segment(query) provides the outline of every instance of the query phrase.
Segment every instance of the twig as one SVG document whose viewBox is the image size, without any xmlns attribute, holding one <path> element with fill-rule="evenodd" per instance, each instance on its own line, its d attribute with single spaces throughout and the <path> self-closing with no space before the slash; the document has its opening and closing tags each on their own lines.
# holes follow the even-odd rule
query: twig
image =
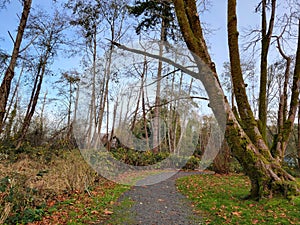
<svg viewBox="0 0 300 225">
<path fill-rule="evenodd" d="M 4 209 L 2 213 L 1 214 L 0 220 L 0 224 L 4 224 L 4 223 L 8 217 L 10 212 L 11 212 L 12 207 L 13 209 L 13 204 L 9 202 L 7 202 L 4 207 Z"/>
</svg>

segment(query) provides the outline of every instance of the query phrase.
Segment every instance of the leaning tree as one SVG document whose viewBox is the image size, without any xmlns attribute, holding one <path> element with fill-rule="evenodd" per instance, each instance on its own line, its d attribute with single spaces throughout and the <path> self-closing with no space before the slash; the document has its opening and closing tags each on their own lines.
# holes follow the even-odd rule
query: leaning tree
<svg viewBox="0 0 300 225">
<path fill-rule="evenodd" d="M 17 64 L 17 61 L 19 57 L 20 51 L 22 51 L 21 46 L 22 41 L 28 18 L 30 13 L 32 2 L 32 0 L 24 0 L 23 2 L 22 0 L 23 8 L 22 15 L 19 22 L 17 33 L 15 40 L 13 40 L 14 44 L 14 45 L 8 66 L 5 70 L 4 76 L 0 87 L 0 135 L 3 127 L 3 123 L 6 112 L 6 108 L 10 92 L 12 80 L 13 80 L 15 73 L 15 68 Z M 5 2 L 1 3 L 5 5 Z"/>
<path fill-rule="evenodd" d="M 118 43 L 113 44 L 124 50 L 159 59 L 174 66 L 202 82 L 205 88 L 210 101 L 209 105 L 212 109 L 221 129 L 225 131 L 225 137 L 232 151 L 233 156 L 238 160 L 251 182 L 251 189 L 249 198 L 258 199 L 266 197 L 281 196 L 289 197 L 300 194 L 300 185 L 293 176 L 292 176 L 282 168 L 282 157 L 278 156 L 278 153 L 284 152 L 295 120 L 298 103 L 300 80 L 300 19 L 297 17 L 298 27 L 298 41 L 290 100 L 289 111 L 282 127 L 279 131 L 274 140 L 277 151 L 271 151 L 271 147 L 267 143 L 262 132 L 264 132 L 261 121 L 257 121 L 251 108 L 249 102 L 246 92 L 246 85 L 244 81 L 241 65 L 238 38 L 236 4 L 236 0 L 228 0 L 228 12 L 227 22 L 230 65 L 233 89 L 237 106 L 236 110 L 232 109 L 222 89 L 215 67 L 215 65 L 210 56 L 204 37 L 200 19 L 197 9 L 196 0 L 173 0 L 174 7 L 179 25 L 185 42 L 187 47 L 191 53 L 194 61 L 197 65 L 198 72 L 191 71 L 186 67 L 166 58 L 146 52 L 135 49 L 131 49 Z M 262 56 L 262 60 L 267 59 Z"/>
<path fill-rule="evenodd" d="M 282 168 L 282 158 L 279 154 L 285 151 L 292 129 L 296 115 L 298 103 L 300 80 L 300 19 L 297 17 L 298 29 L 298 40 L 291 92 L 289 111 L 284 121 L 282 128 L 278 132 L 274 140 L 277 151 L 272 151 L 261 132 L 261 121 L 257 121 L 251 108 L 249 102 L 246 92 L 246 85 L 244 81 L 241 65 L 238 37 L 236 5 L 236 0 L 228 0 L 227 22 L 230 63 L 232 81 L 235 98 L 237 105 L 237 109 L 232 109 L 224 93 L 215 68 L 215 64 L 211 58 L 204 37 L 200 19 L 197 9 L 196 0 L 172 0 L 181 32 L 187 47 L 191 53 L 194 61 L 197 65 L 198 72 L 191 71 L 186 67 L 175 62 L 168 58 L 135 49 L 129 48 L 118 43 L 113 43 L 120 48 L 124 50 L 154 58 L 159 59 L 164 62 L 169 63 L 202 82 L 209 97 L 209 104 L 216 118 L 221 129 L 225 131 L 225 137 L 231 149 L 233 155 L 240 163 L 251 182 L 251 189 L 249 198 L 258 199 L 266 197 L 281 196 L 289 197 L 300 194 L 300 185 L 293 176 L 292 176 Z"/>
<path fill-rule="evenodd" d="M 221 112 L 225 112 L 227 118 L 225 136 L 232 150 L 232 153 L 242 166 L 246 174 L 251 179 L 251 190 L 250 197 L 257 199 L 264 197 L 270 197 L 278 195 L 289 196 L 299 194 L 300 187 L 296 180 L 282 168 L 280 158 L 271 154 L 270 148 L 266 142 L 262 134 L 260 125 L 257 121 L 250 106 L 246 92 L 246 87 L 242 73 L 239 49 L 238 38 L 236 4 L 236 0 L 228 0 L 228 11 L 227 24 L 231 74 L 232 78 L 235 97 L 237 104 L 237 113 L 233 112 L 224 94 L 217 75 L 214 65 L 208 52 L 207 46 L 204 38 L 195 0 L 186 1 L 182 0 L 173 0 L 178 21 L 185 41 L 188 48 L 193 54 L 199 70 L 203 72 L 205 66 L 210 69 L 210 73 L 203 75 L 194 75 L 203 82 L 210 99 L 210 105 L 219 123 L 223 119 Z M 279 135 L 287 141 L 291 132 L 295 119 L 298 102 L 300 79 L 300 18 L 299 23 L 298 45 L 296 55 L 295 69 L 293 75 L 292 93 L 290 101 L 290 107 L 288 117 L 285 121 L 284 127 Z M 286 145 L 281 145 L 277 148 L 286 148 Z"/>
</svg>

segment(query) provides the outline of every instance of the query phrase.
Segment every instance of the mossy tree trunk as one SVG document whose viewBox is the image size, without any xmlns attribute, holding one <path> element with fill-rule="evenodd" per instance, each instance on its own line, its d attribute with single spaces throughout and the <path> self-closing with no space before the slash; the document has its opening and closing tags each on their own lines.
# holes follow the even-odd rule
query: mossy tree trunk
<svg viewBox="0 0 300 225">
<path fill-rule="evenodd" d="M 211 76 L 195 76 L 195 78 L 200 79 L 204 85 L 210 100 L 210 105 L 218 122 L 222 125 L 222 121 L 225 113 L 227 118 L 225 136 L 234 156 L 240 163 L 247 175 L 251 181 L 251 190 L 250 197 L 257 199 L 265 197 L 271 197 L 275 195 L 287 196 L 299 194 L 300 189 L 295 179 L 284 170 L 276 159 L 271 154 L 270 150 L 261 133 L 252 111 L 246 94 L 245 85 L 242 74 L 241 67 L 238 44 L 237 18 L 236 11 L 236 0 L 228 0 L 228 37 L 230 53 L 231 71 L 238 110 L 238 114 L 234 114 L 223 92 L 213 63 L 208 52 L 206 44 L 204 39 L 195 1 L 173 0 L 179 24 L 185 41 L 190 51 L 195 55 L 195 59 L 201 72 L 205 71 L 204 64 L 210 71 Z M 292 99 L 299 95 L 300 71 L 300 39 L 298 45 L 296 64 L 294 75 L 293 95 Z"/>
</svg>

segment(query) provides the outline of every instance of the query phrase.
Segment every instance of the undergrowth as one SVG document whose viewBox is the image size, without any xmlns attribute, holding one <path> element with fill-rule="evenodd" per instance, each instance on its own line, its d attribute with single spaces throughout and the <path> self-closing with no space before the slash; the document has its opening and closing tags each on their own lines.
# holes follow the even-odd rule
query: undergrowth
<svg viewBox="0 0 300 225">
<path fill-rule="evenodd" d="M 83 159 L 79 151 L 80 150 L 63 151 L 58 155 L 53 154 L 50 160 L 45 160 L 45 157 L 35 157 L 39 154 L 37 148 L 35 156 L 21 152 L 13 161 L 12 158 L 2 159 L 0 165 L 0 224 L 27 224 L 36 221 L 41 221 L 46 216 L 51 217 L 50 212 L 56 212 L 50 207 L 53 201 L 61 202 L 64 198 L 67 202 L 70 196 L 89 194 L 90 198 L 86 199 L 95 199 L 101 205 L 107 204 L 107 199 L 111 200 L 115 196 L 114 192 L 122 191 L 119 186 L 115 186 L 97 175 Z M 99 199 L 95 198 L 91 193 L 100 189 Z"/>
</svg>

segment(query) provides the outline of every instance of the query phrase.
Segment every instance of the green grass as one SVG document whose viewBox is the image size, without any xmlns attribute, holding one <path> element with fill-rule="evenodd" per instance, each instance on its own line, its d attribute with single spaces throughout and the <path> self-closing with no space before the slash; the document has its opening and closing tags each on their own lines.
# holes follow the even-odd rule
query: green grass
<svg viewBox="0 0 300 225">
<path fill-rule="evenodd" d="M 130 188 L 128 186 L 116 184 L 107 180 L 103 180 L 101 183 L 94 187 L 95 188 L 88 193 L 76 193 L 76 192 L 69 196 L 59 196 L 55 201 L 49 202 L 49 205 L 47 209 L 47 214 L 42 220 L 43 223 L 48 224 L 65 224 L 72 225 L 97 224 L 101 222 L 110 218 L 114 212 L 113 213 L 113 209 L 115 202 L 120 196 L 124 192 Z"/>
<path fill-rule="evenodd" d="M 291 201 L 282 198 L 264 199 L 260 201 L 245 200 L 242 198 L 246 197 L 250 190 L 250 183 L 247 177 L 240 175 L 231 175 L 227 176 L 213 175 L 194 176 L 184 177 L 177 180 L 177 188 L 192 201 L 195 207 L 195 211 L 199 213 L 203 216 L 203 220 L 205 224 L 277 224 L 300 224 L 300 197 L 296 197 Z"/>
<path fill-rule="evenodd" d="M 111 209 L 115 212 L 115 213 L 110 216 L 109 220 L 106 221 L 105 224 L 110 225 L 115 225 L 132 224 L 136 224 L 135 220 L 135 216 L 130 210 L 134 203 L 133 200 L 132 200 L 128 198 L 123 198 L 121 202 L 120 202 Z"/>
</svg>

